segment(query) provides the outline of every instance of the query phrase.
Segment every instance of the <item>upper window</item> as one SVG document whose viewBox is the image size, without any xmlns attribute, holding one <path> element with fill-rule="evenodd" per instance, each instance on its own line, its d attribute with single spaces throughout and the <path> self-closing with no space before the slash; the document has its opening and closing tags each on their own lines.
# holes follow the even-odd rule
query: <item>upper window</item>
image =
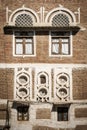
<svg viewBox="0 0 87 130">
<path fill-rule="evenodd" d="M 18 15 L 15 21 L 15 25 L 19 27 L 19 26 L 26 27 L 33 26 L 33 21 L 31 16 L 27 14 L 20 14 L 22 15 Z"/>
<path fill-rule="evenodd" d="M 18 55 L 21 56 L 26 55 L 24 56 L 34 55 L 35 53 L 34 37 L 34 32 L 32 31 L 28 32 L 24 31 L 18 32 L 17 30 L 15 33 L 14 47 L 14 55 Z"/>
<path fill-rule="evenodd" d="M 52 26 L 57 26 L 64 27 L 69 26 L 69 20 L 68 16 L 67 16 L 64 14 L 60 14 L 62 13 L 55 15 L 52 20 Z"/>
<path fill-rule="evenodd" d="M 64 55 L 62 56 L 67 55 L 71 55 L 71 37 L 70 32 L 65 32 L 59 31 L 57 32 L 51 32 L 51 38 L 50 42 L 51 40 L 50 54 L 51 56 L 55 56 Z"/>
</svg>

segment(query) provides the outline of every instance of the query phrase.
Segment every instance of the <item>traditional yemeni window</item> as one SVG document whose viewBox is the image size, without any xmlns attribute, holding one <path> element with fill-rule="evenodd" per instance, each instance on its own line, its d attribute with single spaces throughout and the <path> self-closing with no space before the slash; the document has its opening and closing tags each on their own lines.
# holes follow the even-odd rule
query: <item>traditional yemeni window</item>
<svg viewBox="0 0 87 130">
<path fill-rule="evenodd" d="M 33 22 L 32 17 L 27 14 L 20 14 L 22 15 L 18 15 L 15 21 L 15 25 L 17 26 L 26 27 L 33 26 Z"/>
<path fill-rule="evenodd" d="M 41 74 L 40 79 L 41 84 L 47 83 L 46 82 L 46 78 L 43 74 L 42 76 Z"/>
<path fill-rule="evenodd" d="M 25 121 L 29 120 L 29 114 L 28 107 L 26 106 L 20 106 L 18 107 L 17 108 L 17 117 L 18 121 Z"/>
<path fill-rule="evenodd" d="M 69 26 L 69 18 L 64 14 L 58 14 L 54 16 L 52 22 L 52 26 L 57 26 L 64 27 Z"/>
<path fill-rule="evenodd" d="M 55 56 L 64 55 L 62 56 L 66 55 L 70 55 L 71 53 L 71 39 L 70 32 L 64 31 L 65 32 L 59 31 L 57 32 L 56 30 L 55 32 L 51 32 L 51 51 L 50 49 L 51 53 L 51 56 Z"/>
<path fill-rule="evenodd" d="M 20 31 L 22 32 L 16 31 L 15 34 L 15 50 L 14 48 L 15 52 L 15 55 L 21 55 L 19 56 L 24 55 L 34 55 L 35 51 L 34 53 L 34 32 L 32 31 Z"/>
<path fill-rule="evenodd" d="M 66 107 L 59 107 L 58 106 L 57 111 L 58 116 L 57 117 L 58 121 L 68 121 L 68 109 L 70 108 Z"/>
</svg>

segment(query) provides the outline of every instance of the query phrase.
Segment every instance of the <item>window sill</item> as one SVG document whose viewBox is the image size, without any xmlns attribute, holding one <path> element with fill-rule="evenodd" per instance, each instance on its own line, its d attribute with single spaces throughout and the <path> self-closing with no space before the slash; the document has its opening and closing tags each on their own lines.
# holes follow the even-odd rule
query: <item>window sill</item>
<svg viewBox="0 0 87 130">
<path fill-rule="evenodd" d="M 54 58 L 58 57 L 62 58 L 63 57 L 72 57 L 72 55 L 49 55 L 50 57 L 54 57 Z"/>
<path fill-rule="evenodd" d="M 21 58 L 30 57 L 35 57 L 37 55 L 12 55 L 15 57 L 23 57 Z"/>
</svg>

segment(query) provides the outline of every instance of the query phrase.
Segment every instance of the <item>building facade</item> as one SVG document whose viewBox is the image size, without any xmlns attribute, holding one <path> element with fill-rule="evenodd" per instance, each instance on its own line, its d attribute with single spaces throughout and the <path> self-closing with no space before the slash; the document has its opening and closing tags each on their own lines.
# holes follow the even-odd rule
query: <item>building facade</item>
<svg viewBox="0 0 87 130">
<path fill-rule="evenodd" d="M 25 0 L 17 1 L 11 0 L 0 0 L 0 130 L 57 130 L 87 130 L 87 67 L 87 0 Z"/>
</svg>

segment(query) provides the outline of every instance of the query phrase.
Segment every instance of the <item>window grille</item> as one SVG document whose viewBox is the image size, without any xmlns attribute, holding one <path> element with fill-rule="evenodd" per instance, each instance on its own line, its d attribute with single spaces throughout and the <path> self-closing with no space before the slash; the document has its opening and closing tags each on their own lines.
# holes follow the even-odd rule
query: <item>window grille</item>
<svg viewBox="0 0 87 130">
<path fill-rule="evenodd" d="M 30 16 L 27 14 L 20 14 L 22 15 L 18 15 L 15 21 L 15 25 L 17 26 L 26 27 L 33 26 L 33 21 L 31 17 L 32 16 Z"/>
<path fill-rule="evenodd" d="M 52 20 L 52 26 L 56 26 L 61 27 L 69 26 L 69 18 L 64 14 L 58 14 L 54 16 Z"/>
</svg>

